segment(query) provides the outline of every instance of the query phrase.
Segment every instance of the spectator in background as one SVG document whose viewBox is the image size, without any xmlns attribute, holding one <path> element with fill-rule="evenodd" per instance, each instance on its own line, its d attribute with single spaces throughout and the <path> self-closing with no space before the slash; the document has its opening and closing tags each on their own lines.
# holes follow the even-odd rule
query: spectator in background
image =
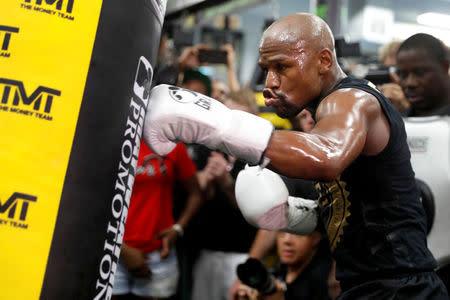
<svg viewBox="0 0 450 300">
<path fill-rule="evenodd" d="M 222 248 L 230 252 L 234 251 L 239 252 L 241 248 L 246 253 L 256 230 L 246 223 L 235 206 L 234 193 L 234 180 L 232 176 L 236 175 L 239 169 L 243 164 L 239 162 L 234 165 L 234 159 L 230 157 L 224 157 L 222 153 L 212 152 L 202 145 L 187 145 L 188 151 L 199 171 L 197 176 L 202 192 L 202 197 L 209 200 L 202 209 L 203 213 L 186 230 L 185 237 L 177 242 L 178 256 L 180 263 L 181 276 L 177 299 L 190 299 L 192 286 L 192 268 L 200 250 L 207 241 L 212 248 Z M 231 91 L 239 91 L 239 84 L 235 70 L 235 54 L 231 45 L 223 45 L 221 49 L 227 51 L 228 86 L 225 82 L 217 80 L 212 82 L 210 77 L 200 72 L 199 67 L 208 63 L 199 62 L 198 55 L 199 49 L 211 49 L 208 45 L 199 44 L 194 46 L 186 47 L 174 63 L 168 66 L 166 61 L 161 62 L 163 67 L 155 80 L 156 84 L 166 83 L 179 86 L 220 100 Z M 211 224 L 211 217 L 208 212 L 217 209 L 221 215 L 222 208 L 229 210 L 231 215 L 238 221 L 234 224 L 239 230 L 235 236 L 236 240 L 229 243 L 228 248 L 221 246 L 227 242 L 222 240 L 224 236 L 229 236 L 229 232 L 214 233 L 218 238 L 209 240 L 212 231 L 202 235 L 205 231 L 213 230 L 215 224 Z M 175 201 L 174 214 L 178 215 L 183 204 L 185 195 L 175 185 Z M 227 103 L 237 109 L 247 109 L 244 105 L 235 103 L 228 98 Z M 159 52 L 161 58 L 167 57 L 167 53 L 171 48 L 165 48 Z M 228 260 L 232 263 L 233 259 L 230 254 Z M 244 226 L 239 225 L 240 218 Z M 234 269 L 235 263 L 229 268 Z M 225 293 L 229 292 L 227 287 Z M 248 240 L 247 245 L 244 240 Z M 232 277 L 231 282 L 235 281 Z"/>
<path fill-rule="evenodd" d="M 192 221 L 186 229 L 184 237 L 177 242 L 178 257 L 181 276 L 176 299 L 183 300 L 190 300 L 192 291 L 192 273 L 193 265 L 198 255 L 199 247 L 197 232 L 197 216 Z M 194 56 L 194 49 L 190 47 L 184 51 L 185 58 L 195 63 L 193 64 L 186 63 L 179 59 L 181 65 L 185 66 L 189 65 L 191 66 L 183 70 L 183 74 L 179 76 L 180 86 L 205 95 L 210 97 L 212 90 L 212 83 L 210 78 L 197 70 Z M 200 174 L 205 167 L 208 157 L 210 154 L 210 150 L 202 145 L 187 145 L 188 152 L 198 171 L 196 176 L 200 186 L 203 204 L 204 206 L 208 193 L 211 193 L 211 189 L 207 186 L 205 177 Z M 177 185 L 174 189 L 175 197 L 174 214 L 178 215 L 183 206 L 186 195 Z M 201 207 L 199 213 L 204 209 Z"/>
<path fill-rule="evenodd" d="M 428 34 L 420 33 L 412 36 L 405 40 L 400 46 L 397 53 L 397 73 L 399 78 L 399 82 L 406 96 L 406 98 L 411 105 L 409 109 L 405 112 L 405 116 L 410 117 L 422 117 L 436 115 L 446 116 L 450 115 L 450 86 L 449 63 L 448 48 L 438 39 Z M 448 291 L 450 289 L 450 263 L 438 269 L 436 273 L 443 281 Z"/>
<path fill-rule="evenodd" d="M 240 86 L 235 69 L 235 53 L 233 48 L 231 44 L 221 45 L 220 49 L 227 52 L 227 77 L 228 83 L 223 83 L 225 82 L 219 80 L 215 80 L 212 85 L 212 92 L 208 95 L 218 100 L 219 100 L 223 94 L 227 93 L 230 91 L 237 91 L 240 87 Z M 179 57 L 177 61 L 177 68 L 179 73 L 178 84 L 176 85 L 182 85 L 183 81 L 183 73 L 188 69 L 192 69 L 197 70 L 201 66 L 208 65 L 208 62 L 200 62 L 198 55 L 200 49 L 211 49 L 211 47 L 202 43 L 197 45 L 185 48 Z"/>
<path fill-rule="evenodd" d="M 255 236 L 257 230 L 245 221 L 237 206 L 234 191 L 235 179 L 240 170 L 244 168 L 244 163 L 219 152 L 212 151 L 207 159 L 206 165 L 199 173 L 199 180 L 207 196 L 205 203 L 194 221 L 196 226 L 191 230 L 195 238 L 195 244 L 199 246 L 199 256 L 194 265 L 193 274 L 193 283 L 192 300 L 227 300 L 229 296 L 228 291 L 237 278 L 236 273 L 236 266 L 247 259 L 250 246 Z M 231 109 L 238 109 L 257 114 L 258 110 L 252 91 L 247 89 L 242 89 L 227 94 L 223 99 L 223 103 Z"/>
<path fill-rule="evenodd" d="M 238 173 L 245 165 L 241 162 L 236 162 L 234 158 L 226 156 L 218 152 L 212 152 L 204 146 L 196 145 L 188 145 L 189 151 L 199 171 L 197 175 L 205 202 L 200 211 L 187 230 L 181 247 L 184 276 L 183 289 L 180 293 L 180 299 L 227 299 L 229 288 L 236 278 L 235 267 L 247 257 L 248 250 L 256 232 L 256 228 L 254 228 L 245 221 L 237 207 L 234 195 L 234 180 Z M 257 113 L 257 106 L 250 103 L 255 101 L 252 92 L 248 90 L 240 90 L 235 81 L 235 74 L 229 77 L 229 81 L 233 83 L 234 92 L 229 93 L 230 88 L 223 82 L 216 82 L 212 84 L 209 77 L 196 70 L 199 64 L 196 54 L 201 46 L 186 48 L 178 61 L 184 73 L 179 78 L 180 86 L 209 96 L 215 91 L 214 87 L 220 86 L 225 95 L 217 95 L 228 107 Z M 232 65 L 233 55 L 229 55 L 228 65 Z M 192 280 L 192 297 L 187 296 L 191 289 Z M 193 279 L 188 275 L 193 269 Z M 235 69 L 228 68 L 229 73 Z M 185 65 L 190 67 L 184 69 Z"/>
<path fill-rule="evenodd" d="M 314 231 L 311 235 L 305 236 L 282 232 L 277 232 L 276 237 L 277 251 L 281 265 L 279 265 L 273 273 L 277 279 L 277 288 L 276 292 L 270 295 L 260 295 L 258 291 L 242 284 L 238 288 L 238 300 L 254 300 L 258 299 L 265 300 L 285 300 L 307 299 L 326 300 L 330 299 L 328 291 L 328 276 L 331 265 L 331 258 L 329 254 L 327 239 L 322 239 L 322 234 L 318 231 Z M 323 257 L 329 258 L 325 261 Z"/>
<path fill-rule="evenodd" d="M 231 44 L 227 44 L 220 47 L 220 49 L 227 52 L 227 62 L 226 66 L 227 70 L 227 78 L 228 84 L 221 80 L 214 80 L 211 87 L 213 87 L 211 97 L 222 102 L 224 97 L 231 92 L 235 92 L 240 89 L 240 85 L 235 69 L 235 52 Z"/>
<path fill-rule="evenodd" d="M 399 47 L 402 42 L 401 40 L 394 40 L 381 46 L 378 51 L 379 57 L 379 61 L 382 66 L 386 66 L 388 67 L 397 65 L 396 64 L 396 54 Z"/>
<path fill-rule="evenodd" d="M 379 49 L 379 61 L 380 65 L 385 67 L 389 67 L 389 74 L 391 78 L 392 82 L 382 84 L 377 87 L 394 105 L 400 112 L 404 111 L 409 107 L 409 103 L 406 99 L 401 87 L 398 83 L 398 78 L 395 72 L 396 58 L 396 54 L 399 46 L 402 42 L 398 40 L 395 40 L 383 45 Z"/>
<path fill-rule="evenodd" d="M 241 110 L 257 115 L 259 112 L 259 108 L 256 102 L 255 96 L 253 91 L 246 87 L 238 90 L 229 92 L 223 97 L 221 102 L 225 104 L 228 108 L 233 109 L 237 109 Z"/>
<path fill-rule="evenodd" d="M 220 47 L 220 49 L 227 52 L 227 75 L 228 85 L 230 92 L 234 92 L 239 90 L 240 89 L 240 85 L 235 68 L 236 61 L 236 55 L 234 49 L 231 44 L 225 44 Z"/>
<path fill-rule="evenodd" d="M 157 63 L 155 67 L 152 85 L 166 84 L 175 85 L 177 84 L 178 76 L 178 72 L 176 64 L 175 46 L 173 40 L 169 38 L 167 32 L 163 32 L 161 35 L 160 44 L 159 43 Z"/>
<path fill-rule="evenodd" d="M 212 91 L 212 86 L 211 79 L 206 75 L 194 69 L 189 68 L 184 70 L 182 82 L 181 87 L 209 96 L 211 95 Z"/>
<path fill-rule="evenodd" d="M 112 299 L 165 299 L 175 294 L 179 275 L 176 255 L 173 247 L 176 240 L 183 234 L 183 230 L 199 208 L 201 199 L 197 179 L 195 175 L 196 169 L 183 144 L 179 143 L 167 156 L 161 157 L 155 154 L 142 141 L 137 164 L 137 170 L 131 198 L 119 262 L 115 276 Z M 175 223 L 172 213 L 172 189 L 175 181 L 179 181 L 187 192 L 187 198 L 185 207 Z"/>
<path fill-rule="evenodd" d="M 450 115 L 450 88 L 449 61 L 447 53 L 447 49 L 441 41 L 430 35 L 421 33 L 412 36 L 405 40 L 399 47 L 397 54 L 397 69 L 398 81 L 405 95 L 407 100 L 410 104 L 410 108 L 405 113 L 406 116 L 418 117 L 436 115 Z"/>
<path fill-rule="evenodd" d="M 293 118 L 290 119 L 293 128 L 292 129 L 294 130 L 306 132 L 310 132 L 313 128 L 315 124 L 315 122 L 312 115 L 310 111 L 306 109 L 304 109 L 298 114 Z"/>
<path fill-rule="evenodd" d="M 223 102 L 224 97 L 230 92 L 230 89 L 226 83 L 220 80 L 214 80 L 212 83 L 212 92 L 211 97 L 222 102 Z"/>
</svg>

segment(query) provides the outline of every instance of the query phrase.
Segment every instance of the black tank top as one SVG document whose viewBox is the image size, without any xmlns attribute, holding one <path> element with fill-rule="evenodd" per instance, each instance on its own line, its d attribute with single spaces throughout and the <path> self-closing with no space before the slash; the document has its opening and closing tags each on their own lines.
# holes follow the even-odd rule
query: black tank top
<svg viewBox="0 0 450 300">
<path fill-rule="evenodd" d="M 400 114 L 387 98 L 378 91 L 373 84 L 366 80 L 346 77 L 328 93 L 328 95 L 336 90 L 346 88 L 355 88 L 369 93 L 377 98 L 390 125 L 390 139 L 384 150 L 376 156 L 361 155 L 333 182 L 322 182 L 315 184 L 320 196 L 321 218 L 327 231 L 330 243 L 330 247 L 337 264 L 336 277 L 340 280 L 368 280 L 372 278 L 390 278 L 434 269 L 437 263 L 427 247 L 426 236 L 426 217 L 419 199 L 419 193 L 410 161 L 410 153 L 407 145 L 405 128 Z M 317 101 L 314 110 L 324 97 Z"/>
</svg>

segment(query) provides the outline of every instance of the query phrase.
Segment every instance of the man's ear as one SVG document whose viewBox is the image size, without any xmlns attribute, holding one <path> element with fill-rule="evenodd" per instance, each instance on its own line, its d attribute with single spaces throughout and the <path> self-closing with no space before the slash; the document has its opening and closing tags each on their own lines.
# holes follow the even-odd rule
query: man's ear
<svg viewBox="0 0 450 300">
<path fill-rule="evenodd" d="M 321 74 L 321 75 L 329 71 L 333 65 L 333 54 L 328 48 L 324 48 L 326 49 L 321 50 L 319 54 L 319 74 Z"/>
<path fill-rule="evenodd" d="M 321 240 L 322 236 L 320 232 L 316 231 L 314 231 L 311 235 L 312 243 L 313 247 L 317 247 L 319 244 Z"/>
</svg>

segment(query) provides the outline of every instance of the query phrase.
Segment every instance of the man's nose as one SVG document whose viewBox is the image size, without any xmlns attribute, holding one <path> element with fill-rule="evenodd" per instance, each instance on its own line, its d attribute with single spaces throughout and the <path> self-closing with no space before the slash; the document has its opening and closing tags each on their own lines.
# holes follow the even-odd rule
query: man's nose
<svg viewBox="0 0 450 300">
<path fill-rule="evenodd" d="M 280 82 L 279 78 L 276 73 L 269 71 L 267 74 L 265 85 L 266 85 L 266 88 L 273 89 L 278 89 L 280 86 Z"/>
<path fill-rule="evenodd" d="M 291 244 L 294 238 L 294 235 L 290 233 L 284 233 L 282 237 L 282 240 L 284 244 Z"/>
<path fill-rule="evenodd" d="M 407 87 L 413 87 L 417 86 L 417 78 L 413 73 L 409 73 L 404 80 L 404 85 Z"/>
</svg>

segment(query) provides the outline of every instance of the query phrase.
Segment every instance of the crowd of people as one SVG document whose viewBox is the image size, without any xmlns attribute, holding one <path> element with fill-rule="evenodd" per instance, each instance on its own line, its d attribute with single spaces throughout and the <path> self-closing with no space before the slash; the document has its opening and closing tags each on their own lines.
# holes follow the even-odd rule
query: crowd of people
<svg viewBox="0 0 450 300">
<path fill-rule="evenodd" d="M 259 64 L 266 72 L 265 104 L 275 106 L 279 115 L 292 121 L 293 131 L 274 131 L 264 155 L 271 158 L 268 167 L 279 173 L 291 196 L 314 200 L 318 203 L 319 224 L 314 231 L 303 235 L 277 230 L 258 229 L 248 223 L 246 213 L 240 210 L 235 193 L 237 176 L 247 163 L 242 158 L 198 144 L 180 143 L 168 154 L 162 157 L 150 150 L 144 141 L 141 145 L 137 175 L 130 204 L 120 262 L 116 274 L 112 299 L 178 299 L 189 300 L 262 299 L 368 299 L 447 299 L 448 273 L 440 274 L 441 279 L 435 276 L 436 263 L 426 245 L 426 221 L 412 183 L 413 173 L 408 159 L 409 155 L 401 116 L 449 115 L 450 109 L 449 53 L 445 45 L 432 35 L 418 33 L 403 41 L 396 41 L 380 53 L 380 64 L 393 67 L 392 82 L 376 87 L 366 80 L 349 78 L 340 68 L 333 52 L 333 37 L 328 27 L 309 14 L 297 14 L 280 19 L 265 31 L 259 49 Z M 227 81 L 217 80 L 202 73 L 199 68 L 202 64 L 198 59 L 198 49 L 209 49 L 208 45 L 196 45 L 185 48 L 179 56 L 170 60 L 161 48 L 164 60 L 155 71 L 154 85 L 165 83 L 184 88 L 213 98 L 230 109 L 244 111 L 252 115 L 259 113 L 252 89 L 239 83 L 235 68 L 235 54 L 231 44 L 222 47 L 227 53 Z M 236 269 L 249 258 L 261 260 L 276 279 L 276 288 L 269 294 L 262 293 L 238 279 Z M 287 40 L 280 41 L 280 32 L 293 32 Z M 315 63 L 300 56 L 314 57 L 316 49 L 319 54 Z M 294 152 L 287 152 L 286 145 L 290 145 Z M 337 220 L 337 208 L 343 215 Z M 302 51 L 297 50 L 298 43 L 303 45 Z"/>
</svg>

